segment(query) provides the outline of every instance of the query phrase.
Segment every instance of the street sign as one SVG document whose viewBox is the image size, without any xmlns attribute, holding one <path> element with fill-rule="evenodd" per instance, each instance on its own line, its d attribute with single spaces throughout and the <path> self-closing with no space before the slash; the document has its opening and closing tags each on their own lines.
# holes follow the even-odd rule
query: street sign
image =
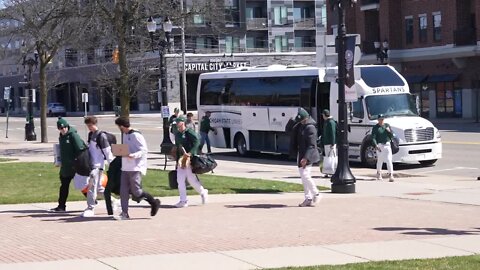
<svg viewBox="0 0 480 270">
<path fill-rule="evenodd" d="M 10 99 L 10 95 L 11 87 L 4 87 L 4 100 L 8 100 Z"/>
<path fill-rule="evenodd" d="M 89 96 L 88 98 L 88 93 L 82 93 L 82 102 L 84 103 L 88 103 L 89 101 L 88 100 Z"/>
<path fill-rule="evenodd" d="M 166 118 L 170 117 L 170 115 L 169 106 L 162 106 L 162 118 Z"/>
</svg>

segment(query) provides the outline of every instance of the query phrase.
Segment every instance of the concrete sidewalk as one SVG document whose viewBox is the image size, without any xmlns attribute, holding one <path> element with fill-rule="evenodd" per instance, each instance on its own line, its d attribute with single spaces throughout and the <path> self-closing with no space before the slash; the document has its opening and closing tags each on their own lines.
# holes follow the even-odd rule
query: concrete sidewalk
<svg viewBox="0 0 480 270">
<path fill-rule="evenodd" d="M 314 208 L 297 208 L 303 196 L 299 193 L 273 194 L 212 195 L 207 206 L 199 206 L 199 196 L 190 196 L 191 207 L 184 209 L 172 208 L 178 197 L 161 198 L 163 205 L 158 215 L 151 219 L 148 204 L 131 203 L 131 221 L 115 221 L 106 215 L 104 203 L 100 202 L 96 217 L 86 219 L 78 216 L 85 207 L 85 202 L 68 202 L 68 213 L 50 214 L 46 210 L 57 205 L 50 203 L 11 205 L 0 205 L 0 269 L 131 269 L 152 267 L 156 269 L 257 269 L 274 267 L 353 263 L 357 262 L 470 255 L 480 253 L 480 218 L 478 214 L 480 203 L 480 182 L 471 179 L 441 175 L 411 175 L 400 173 L 395 183 L 373 181 L 372 169 L 352 168 L 357 180 L 357 193 L 346 195 L 324 193 L 321 202 Z M 220 175 L 283 181 L 300 183 L 294 163 L 279 161 L 245 161 L 239 162 L 227 155 L 220 155 L 217 160 L 219 165 L 214 174 Z M 16 158 L 22 161 L 53 162 L 52 144 L 13 142 L 0 144 L 0 156 Z M 149 153 L 149 168 L 163 169 L 164 156 L 154 153 Z M 329 179 L 322 178 L 318 170 L 313 175 L 318 185 L 330 186 Z M 167 169 L 172 169 L 175 163 L 169 161 Z"/>
<path fill-rule="evenodd" d="M 105 215 L 104 205 L 101 201 L 96 217 L 87 219 L 78 217 L 86 202 L 72 202 L 67 205 L 69 212 L 62 214 L 47 214 L 46 210 L 56 204 L 0 205 L 0 269 L 95 269 L 132 269 L 152 266 L 156 269 L 254 269 L 274 267 L 328 264 L 341 264 L 368 261 L 444 257 L 476 254 L 480 252 L 480 219 L 477 206 L 379 197 L 359 194 L 347 195 L 325 193 L 321 202 L 314 208 L 299 208 L 295 206 L 302 198 L 301 193 L 278 194 L 212 195 L 208 205 L 200 206 L 198 196 L 191 196 L 192 207 L 184 209 L 175 209 L 170 206 L 177 201 L 176 197 L 162 198 L 163 206 L 157 217 L 150 218 L 147 204 L 131 204 L 131 221 L 116 221 Z"/>
</svg>

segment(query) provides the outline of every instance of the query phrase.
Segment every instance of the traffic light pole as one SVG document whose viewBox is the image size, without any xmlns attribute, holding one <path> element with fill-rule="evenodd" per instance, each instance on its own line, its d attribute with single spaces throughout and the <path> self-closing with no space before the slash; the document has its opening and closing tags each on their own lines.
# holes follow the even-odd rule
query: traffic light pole
<svg viewBox="0 0 480 270">
<path fill-rule="evenodd" d="M 331 189 L 332 193 L 355 193 L 355 184 L 356 180 L 351 171 L 349 164 L 349 159 L 348 150 L 349 146 L 348 139 L 348 127 L 347 108 L 345 98 L 346 68 L 346 61 L 345 57 L 346 47 L 346 24 L 345 26 L 346 7 L 352 3 L 352 0 L 334 0 L 335 7 L 338 12 L 339 25 L 337 38 L 338 68 L 338 77 L 337 81 L 338 85 L 338 117 L 340 134 L 337 146 L 338 148 L 338 165 L 335 173 L 331 179 Z"/>
</svg>

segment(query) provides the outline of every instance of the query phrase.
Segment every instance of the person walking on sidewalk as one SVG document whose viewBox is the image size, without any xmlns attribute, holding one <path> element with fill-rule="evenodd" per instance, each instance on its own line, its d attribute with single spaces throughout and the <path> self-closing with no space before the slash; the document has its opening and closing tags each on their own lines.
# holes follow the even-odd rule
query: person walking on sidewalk
<svg viewBox="0 0 480 270">
<path fill-rule="evenodd" d="M 337 157 L 336 141 L 337 123 L 330 114 L 329 110 L 326 109 L 322 111 L 322 115 L 324 122 L 322 135 L 321 139 L 321 143 L 324 149 L 324 156 L 332 156 Z M 333 174 L 336 168 L 336 165 L 333 169 L 332 174 Z M 325 177 L 327 177 L 330 175 L 326 172 Z"/>
<path fill-rule="evenodd" d="M 382 175 L 382 171 L 383 163 L 387 163 L 388 174 L 390 182 L 394 182 L 392 155 L 392 150 L 390 144 L 393 137 L 393 133 L 390 127 L 390 125 L 384 122 L 384 115 L 379 113 L 378 118 L 378 123 L 373 127 L 372 132 L 372 143 L 376 149 L 377 159 L 376 170 L 377 168 L 376 179 L 379 180 L 383 180 Z"/>
<path fill-rule="evenodd" d="M 208 133 L 211 131 L 213 131 L 215 135 L 217 134 L 214 128 L 211 127 L 210 117 L 212 112 L 208 111 L 207 111 L 201 121 L 200 126 L 200 134 L 201 138 L 200 143 L 200 152 L 204 151 L 203 150 L 203 147 L 206 141 L 207 147 L 208 154 L 209 153 L 211 153 L 211 147 L 209 138 Z"/>
<path fill-rule="evenodd" d="M 297 123 L 292 130 L 291 136 L 290 155 L 292 156 L 296 156 L 298 168 L 304 188 L 304 194 L 305 198 L 303 202 L 299 204 L 299 207 L 313 207 L 320 198 L 320 194 L 318 189 L 311 176 L 312 165 L 319 162 L 320 158 L 320 155 L 317 148 L 317 131 L 315 125 L 315 121 L 311 119 L 309 113 L 301 107 L 296 118 Z"/>
<path fill-rule="evenodd" d="M 186 127 L 186 120 L 183 116 L 177 117 L 177 125 L 178 131 L 175 142 L 176 142 L 176 157 L 179 159 L 177 171 L 177 178 L 180 201 L 175 206 L 178 208 L 188 207 L 188 203 L 186 189 L 186 179 L 189 183 L 201 196 L 202 204 L 206 203 L 208 199 L 208 190 L 203 187 L 199 181 L 196 175 L 193 174 L 192 169 L 188 161 L 192 156 L 196 155 L 200 145 L 198 137 L 194 130 Z"/>
<path fill-rule="evenodd" d="M 94 217 L 94 210 L 96 205 L 97 193 L 103 193 L 104 189 L 102 186 L 101 181 L 105 167 L 105 160 L 109 165 L 114 158 L 114 157 L 111 151 L 111 147 L 106 132 L 100 131 L 97 125 L 98 121 L 95 116 L 89 116 L 84 119 L 84 123 L 87 127 L 89 131 L 88 138 L 88 144 L 92 165 L 92 173 L 91 171 L 88 184 L 87 201 L 87 207 L 81 216 L 86 217 Z"/>
<path fill-rule="evenodd" d="M 76 157 L 81 151 L 85 149 L 85 144 L 78 134 L 75 128 L 71 127 L 67 121 L 63 118 L 59 118 L 57 122 L 57 127 L 60 133 L 59 139 L 60 149 L 60 155 L 61 159 L 60 170 L 59 175 L 61 184 L 60 186 L 59 193 L 58 206 L 49 210 L 52 212 L 66 212 L 66 202 L 69 194 L 69 190 L 70 184 L 76 173 L 74 167 L 74 161 Z"/>
<path fill-rule="evenodd" d="M 128 211 L 130 194 L 135 198 L 139 200 L 144 199 L 151 205 L 151 216 L 155 216 L 157 213 L 160 206 L 160 200 L 156 199 L 151 195 L 143 190 L 141 186 L 142 175 L 146 175 L 147 169 L 147 155 L 148 151 L 146 142 L 144 136 L 139 132 L 131 128 L 129 119 L 125 117 L 120 117 L 115 120 L 115 123 L 123 134 L 123 139 L 122 143 L 127 145 L 129 152 L 128 156 L 122 158 L 122 168 L 120 189 L 120 193 L 122 213 L 117 218 L 122 220 L 129 219 L 129 215 Z"/>
</svg>

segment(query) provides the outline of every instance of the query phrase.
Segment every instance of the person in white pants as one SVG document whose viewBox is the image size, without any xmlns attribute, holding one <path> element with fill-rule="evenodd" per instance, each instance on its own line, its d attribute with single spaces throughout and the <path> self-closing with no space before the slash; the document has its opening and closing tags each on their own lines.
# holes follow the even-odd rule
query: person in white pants
<svg viewBox="0 0 480 270">
<path fill-rule="evenodd" d="M 297 157 L 297 164 L 304 188 L 304 194 L 305 198 L 303 202 L 299 204 L 299 207 L 310 207 L 315 206 L 315 204 L 320 198 L 320 194 L 318 189 L 311 176 L 312 165 L 319 162 L 320 156 L 317 147 L 317 133 L 314 121 L 310 117 L 307 111 L 301 108 L 300 108 L 296 119 L 297 123 L 293 128 L 291 135 L 290 154 Z"/>
<path fill-rule="evenodd" d="M 193 174 L 189 161 L 191 157 L 197 155 L 200 144 L 200 141 L 195 131 L 190 128 L 187 128 L 185 123 L 186 121 L 185 117 L 180 116 L 176 119 L 177 131 L 175 141 L 175 143 L 177 150 L 176 156 L 179 161 L 177 168 L 177 179 L 180 201 L 175 206 L 178 208 L 188 207 L 188 202 L 186 188 L 186 180 L 201 196 L 202 204 L 206 203 L 208 199 L 208 190 L 203 187 L 199 181 L 196 175 Z"/>
<path fill-rule="evenodd" d="M 372 132 L 372 140 L 373 144 L 376 148 L 377 160 L 377 167 L 376 165 L 377 173 L 377 180 L 382 180 L 382 169 L 383 163 L 387 163 L 388 174 L 390 182 L 394 182 L 394 177 L 392 157 L 392 150 L 390 144 L 393 137 L 393 133 L 388 123 L 384 123 L 384 117 L 381 113 L 378 117 L 378 123 L 373 127 Z"/>
</svg>

